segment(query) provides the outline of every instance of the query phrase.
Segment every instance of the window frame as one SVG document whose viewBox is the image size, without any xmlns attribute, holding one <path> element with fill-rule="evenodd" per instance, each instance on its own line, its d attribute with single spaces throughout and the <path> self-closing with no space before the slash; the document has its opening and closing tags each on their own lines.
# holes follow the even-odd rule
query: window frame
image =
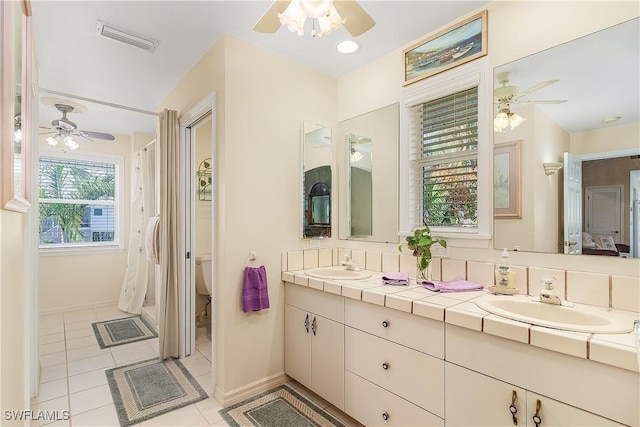
<svg viewBox="0 0 640 427">
<path fill-rule="evenodd" d="M 492 147 L 491 119 L 492 115 L 491 74 L 486 58 L 463 65 L 416 83 L 402 90 L 401 95 L 400 124 L 400 151 L 399 155 L 400 173 L 399 180 L 400 188 L 399 237 L 402 242 L 406 236 L 412 235 L 412 229 L 419 225 L 411 224 L 411 178 L 411 120 L 412 108 L 419 104 L 440 98 L 474 87 L 478 89 L 478 170 L 477 174 L 478 202 L 478 211 L 477 228 L 439 227 L 431 227 L 432 233 L 447 240 L 448 246 L 478 248 L 489 248 L 491 234 L 493 205 L 482 204 L 480 200 L 491 200 L 491 187 L 493 166 L 491 157 Z"/>
<path fill-rule="evenodd" d="M 54 158 L 65 160 L 74 160 L 98 163 L 106 163 L 113 164 L 115 168 L 115 192 L 113 204 L 115 208 L 114 229 L 114 241 L 105 243 L 103 242 L 91 242 L 79 244 L 66 244 L 62 245 L 54 244 L 50 244 L 46 245 L 38 244 L 39 254 L 44 256 L 93 254 L 117 252 L 122 252 L 125 246 L 124 227 L 125 219 L 125 195 L 124 156 L 120 155 L 88 152 L 69 152 L 63 153 L 58 150 L 46 149 L 44 148 L 39 151 L 37 168 L 39 172 L 41 157 Z M 38 196 L 38 213 L 41 201 Z M 96 204 L 105 204 L 101 201 L 96 201 Z M 36 195 L 39 196 L 39 191 L 36 191 Z"/>
</svg>

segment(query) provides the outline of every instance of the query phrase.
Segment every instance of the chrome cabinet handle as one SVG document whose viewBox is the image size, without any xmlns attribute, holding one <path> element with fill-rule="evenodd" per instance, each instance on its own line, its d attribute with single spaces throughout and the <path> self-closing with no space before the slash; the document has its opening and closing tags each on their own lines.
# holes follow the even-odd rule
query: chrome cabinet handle
<svg viewBox="0 0 640 427">
<path fill-rule="evenodd" d="M 316 321 L 316 317 L 314 317 L 312 323 L 311 327 L 314 337 L 316 334 L 317 330 Z"/>
<path fill-rule="evenodd" d="M 532 419 L 536 427 L 538 427 L 542 424 L 542 420 L 540 416 L 541 402 L 539 399 L 536 402 L 536 412 L 533 416 Z"/>
<path fill-rule="evenodd" d="M 382 364 L 382 368 L 385 370 L 388 370 L 389 368 L 389 364 L 387 364 L 386 362 Z"/>
<path fill-rule="evenodd" d="M 382 324 L 383 327 L 386 328 L 390 325 L 389 324 L 387 321 L 383 321 Z"/>
<path fill-rule="evenodd" d="M 516 390 L 512 390 L 512 401 L 510 405 L 509 406 L 509 410 L 511 414 L 514 426 L 515 425 L 517 425 L 517 415 L 516 417 L 517 412 L 517 408 L 515 404 L 516 398 L 517 400 L 517 395 Z"/>
<path fill-rule="evenodd" d="M 387 421 L 389 418 L 388 412 L 387 414 L 385 411 L 382 415 L 383 420 Z"/>
<path fill-rule="evenodd" d="M 308 333 L 309 331 L 309 314 L 307 314 L 305 320 L 304 324 L 306 332 Z"/>
</svg>

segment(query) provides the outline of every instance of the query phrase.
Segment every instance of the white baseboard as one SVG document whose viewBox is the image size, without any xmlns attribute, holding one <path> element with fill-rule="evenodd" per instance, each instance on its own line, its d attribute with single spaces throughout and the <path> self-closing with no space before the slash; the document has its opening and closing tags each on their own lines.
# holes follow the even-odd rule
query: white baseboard
<svg viewBox="0 0 640 427">
<path fill-rule="evenodd" d="M 54 314 L 58 313 L 62 313 L 66 311 L 73 311 L 87 309 L 97 308 L 109 306 L 117 306 L 119 300 L 113 300 L 111 301 L 107 301 L 89 304 L 75 305 L 68 306 L 51 309 L 41 310 L 39 312 L 40 315 Z"/>
<path fill-rule="evenodd" d="M 288 382 L 289 378 L 284 372 L 280 372 L 269 377 L 267 377 L 226 393 L 225 393 L 216 385 L 213 397 L 224 406 L 229 406 L 242 401 L 255 395 Z"/>
</svg>

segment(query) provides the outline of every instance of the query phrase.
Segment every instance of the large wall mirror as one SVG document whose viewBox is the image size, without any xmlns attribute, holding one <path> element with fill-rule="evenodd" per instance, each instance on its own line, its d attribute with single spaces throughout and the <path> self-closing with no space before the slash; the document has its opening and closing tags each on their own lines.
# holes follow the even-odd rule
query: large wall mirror
<svg viewBox="0 0 640 427">
<path fill-rule="evenodd" d="M 398 159 L 399 125 L 399 104 L 395 103 L 390 105 L 341 122 L 337 129 L 340 201 L 339 206 L 339 239 L 347 239 L 397 243 L 398 239 Z"/>
<path fill-rule="evenodd" d="M 32 137 L 31 120 L 33 96 L 31 63 L 32 64 L 31 18 L 30 1 L 4 2 L 0 5 L 0 19 L 2 23 L 2 43 L 0 99 L 2 104 L 0 121 L 2 126 L 0 155 L 2 172 L 0 208 L 26 213 L 29 207 L 29 149 Z"/>
<path fill-rule="evenodd" d="M 640 19 L 634 19 L 501 66 L 494 70 L 494 102 L 498 95 L 513 94 L 511 102 L 497 105 L 496 111 L 507 108 L 507 115 L 516 114 L 526 120 L 522 124 L 494 133 L 494 241 L 496 249 L 506 248 L 524 251 L 638 258 L 640 252 Z"/>
<path fill-rule="evenodd" d="M 332 173 L 331 169 L 332 157 L 332 135 L 331 128 L 310 122 L 303 122 L 302 152 L 303 174 L 303 238 L 326 238 L 331 237 L 332 226 L 331 222 L 332 200 Z"/>
</svg>

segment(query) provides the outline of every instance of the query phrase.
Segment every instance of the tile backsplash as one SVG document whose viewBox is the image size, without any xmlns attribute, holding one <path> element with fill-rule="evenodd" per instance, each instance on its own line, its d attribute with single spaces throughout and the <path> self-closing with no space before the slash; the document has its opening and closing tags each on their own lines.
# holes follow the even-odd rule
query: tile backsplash
<svg viewBox="0 0 640 427">
<path fill-rule="evenodd" d="M 556 278 L 555 285 L 559 294 L 569 301 L 585 304 L 631 311 L 640 312 L 640 278 L 627 276 L 611 276 L 607 274 L 511 265 L 516 274 L 516 286 L 522 294 L 537 295 L 543 287 L 539 279 L 544 276 L 552 276 Z M 346 254 L 350 256 L 355 265 L 364 269 L 381 272 L 408 272 L 411 276 L 416 277 L 416 258 L 409 254 L 389 253 L 359 249 L 333 248 L 316 249 L 289 251 L 282 254 L 282 271 L 291 271 L 342 264 Z M 486 286 L 494 286 L 494 277 L 495 263 L 471 261 L 447 258 L 433 258 L 431 265 L 431 276 L 436 280 L 449 280 L 460 278 L 476 282 Z"/>
</svg>

